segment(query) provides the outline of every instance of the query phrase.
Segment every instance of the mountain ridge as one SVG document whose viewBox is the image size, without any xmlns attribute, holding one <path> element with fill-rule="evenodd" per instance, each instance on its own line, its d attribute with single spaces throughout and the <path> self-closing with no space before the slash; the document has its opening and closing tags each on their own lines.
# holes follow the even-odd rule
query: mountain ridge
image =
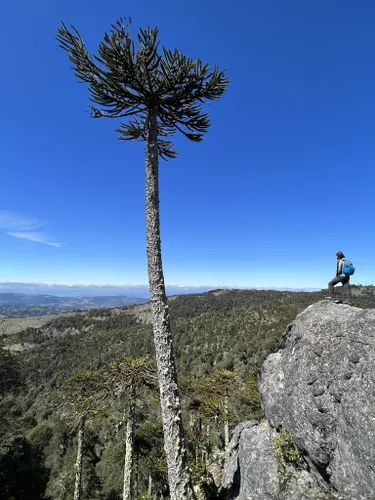
<svg viewBox="0 0 375 500">
<path fill-rule="evenodd" d="M 60 296 L 74 296 L 78 297 L 99 296 L 121 296 L 149 298 L 149 288 L 147 284 L 127 284 L 123 283 L 111 284 L 70 283 L 48 282 L 20 282 L 12 281 L 0 282 L 0 292 L 31 294 L 42 294 Z M 270 286 L 266 287 L 229 285 L 219 284 L 199 284 L 191 285 L 181 284 L 177 285 L 173 284 L 166 284 L 166 291 L 168 296 L 181 294 L 202 293 L 217 289 L 224 289 L 228 290 L 235 289 L 265 289 L 287 291 L 304 291 L 308 292 L 319 291 L 319 289 L 308 287 L 282 287 Z"/>
<path fill-rule="evenodd" d="M 63 312 L 77 310 L 89 310 L 97 308 L 106 308 L 121 307 L 136 304 L 142 304 L 148 301 L 148 299 L 122 296 L 105 296 L 79 297 L 59 296 L 43 294 L 0 293 L 0 317 L 17 317 L 34 316 L 55 315 Z"/>
</svg>

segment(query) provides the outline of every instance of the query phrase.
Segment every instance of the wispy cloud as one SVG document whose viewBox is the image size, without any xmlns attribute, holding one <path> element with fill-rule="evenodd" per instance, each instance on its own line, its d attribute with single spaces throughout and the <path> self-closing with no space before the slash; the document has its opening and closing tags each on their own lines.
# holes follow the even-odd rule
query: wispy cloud
<svg viewBox="0 0 375 500">
<path fill-rule="evenodd" d="M 56 242 L 44 232 L 35 232 L 35 229 L 38 229 L 44 226 L 44 223 L 32 216 L 20 212 L 9 210 L 0 210 L 0 230 L 4 230 L 7 235 L 17 238 L 23 239 L 55 247 L 62 247 L 61 243 Z"/>
<path fill-rule="evenodd" d="M 61 247 L 61 243 L 56 242 L 48 241 L 48 237 L 45 233 L 39 232 L 8 232 L 7 234 L 14 237 L 29 240 L 35 242 L 41 243 L 52 246 L 57 247 Z"/>
<path fill-rule="evenodd" d="M 0 229 L 4 230 L 13 231 L 27 231 L 34 230 L 42 226 L 44 224 L 35 218 L 19 212 L 7 210 L 0 210 Z"/>
</svg>

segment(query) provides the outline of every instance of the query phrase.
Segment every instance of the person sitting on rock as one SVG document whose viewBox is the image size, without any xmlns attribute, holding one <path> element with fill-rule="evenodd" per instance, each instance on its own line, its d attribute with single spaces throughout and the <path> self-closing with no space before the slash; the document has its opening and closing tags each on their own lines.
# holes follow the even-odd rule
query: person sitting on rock
<svg viewBox="0 0 375 500">
<path fill-rule="evenodd" d="M 329 294 L 326 298 L 331 300 L 335 298 L 335 292 L 334 287 L 340 283 L 341 283 L 344 288 L 342 292 L 349 296 L 346 303 L 350 303 L 350 275 L 344 274 L 343 270 L 345 261 L 345 255 L 341 250 L 336 253 L 337 262 L 336 271 L 336 275 L 328 284 L 328 288 Z M 339 299 L 335 302 L 341 302 Z"/>
</svg>

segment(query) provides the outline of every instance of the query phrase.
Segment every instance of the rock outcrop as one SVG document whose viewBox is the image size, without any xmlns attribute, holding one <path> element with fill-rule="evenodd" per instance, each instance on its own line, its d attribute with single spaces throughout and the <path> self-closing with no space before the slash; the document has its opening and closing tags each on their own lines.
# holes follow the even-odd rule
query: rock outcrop
<svg viewBox="0 0 375 500">
<path fill-rule="evenodd" d="M 230 457 L 225 470 L 223 484 L 227 497 L 242 500 L 307 500 L 322 499 L 375 500 L 375 310 L 364 310 L 327 301 L 322 301 L 309 307 L 299 315 L 286 331 L 279 351 L 268 356 L 262 367 L 259 385 L 262 404 L 267 421 L 260 425 L 250 422 L 239 425 L 235 430 L 231 443 Z M 278 453 L 275 438 L 281 428 L 291 437 L 299 451 L 299 459 L 290 464 Z"/>
</svg>

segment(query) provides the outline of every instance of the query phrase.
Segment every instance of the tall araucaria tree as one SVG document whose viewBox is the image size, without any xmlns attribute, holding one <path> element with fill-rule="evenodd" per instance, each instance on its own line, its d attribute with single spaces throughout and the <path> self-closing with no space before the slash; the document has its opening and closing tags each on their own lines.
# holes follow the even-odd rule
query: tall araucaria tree
<svg viewBox="0 0 375 500">
<path fill-rule="evenodd" d="M 77 456 L 75 466 L 74 500 L 81 500 L 82 496 L 82 487 L 83 479 L 82 475 L 84 450 L 85 428 L 87 421 L 92 418 L 101 413 L 105 413 L 108 392 L 105 379 L 101 373 L 93 370 L 78 370 L 68 381 L 64 383 L 61 389 L 61 396 L 64 396 L 64 400 L 60 406 L 64 408 L 62 415 L 69 420 L 73 428 L 78 427 L 78 433 Z"/>
<path fill-rule="evenodd" d="M 132 487 L 134 452 L 134 445 L 136 425 L 136 421 L 135 406 L 141 389 L 147 387 L 153 391 L 157 391 L 156 376 L 156 371 L 153 363 L 145 357 L 125 357 L 118 363 L 112 363 L 105 369 L 105 375 L 109 386 L 117 397 L 127 401 L 127 407 L 126 416 L 125 453 L 123 487 L 123 500 L 131 500 L 133 497 Z"/>
<path fill-rule="evenodd" d="M 181 410 L 178 389 L 169 312 L 167 302 L 162 265 L 159 207 L 159 156 L 164 159 L 174 159 L 178 153 L 169 139 L 178 131 L 193 142 L 200 142 L 210 125 L 208 113 L 203 112 L 203 103 L 220 100 L 229 82 L 223 71 L 186 56 L 177 50 L 159 49 L 158 28 L 141 29 L 137 35 L 137 48 L 129 33 L 130 20 L 126 21 L 121 18 L 112 27 L 111 31 L 105 34 L 99 45 L 97 54 L 89 54 L 81 36 L 75 28 L 69 28 L 64 24 L 59 28 L 57 37 L 61 48 L 67 51 L 76 76 L 80 82 L 87 83 L 92 103 L 91 109 L 93 118 L 127 118 L 127 123 L 121 123 L 117 131 L 120 139 L 146 142 L 146 235 L 148 274 L 161 405 L 171 500 L 182 500 L 194 497 L 188 470 L 181 418 Z"/>
</svg>

